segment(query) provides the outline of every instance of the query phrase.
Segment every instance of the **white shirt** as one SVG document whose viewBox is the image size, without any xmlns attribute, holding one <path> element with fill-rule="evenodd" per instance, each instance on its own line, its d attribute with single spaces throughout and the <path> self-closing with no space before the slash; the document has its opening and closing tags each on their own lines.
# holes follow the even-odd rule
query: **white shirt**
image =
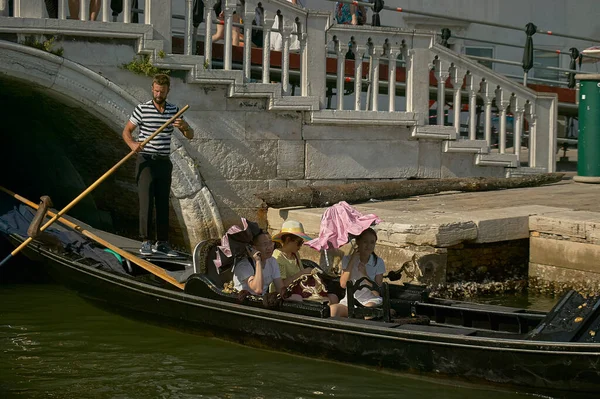
<svg viewBox="0 0 600 399">
<path fill-rule="evenodd" d="M 233 272 L 233 278 L 234 286 L 238 291 L 247 290 L 254 294 L 257 294 L 248 286 L 248 278 L 255 275 L 255 270 L 248 259 L 246 258 L 239 261 L 235 266 Z M 266 260 L 263 270 L 263 294 L 269 292 L 269 286 L 275 279 L 280 278 L 280 270 L 277 261 L 272 257 Z"/>
<path fill-rule="evenodd" d="M 385 265 L 382 259 L 379 257 L 376 258 L 374 254 L 371 254 L 368 261 L 366 265 L 366 270 L 368 278 L 374 281 L 377 275 L 385 273 Z M 342 258 L 342 268 L 344 271 L 348 268 L 348 264 L 350 260 L 351 256 L 347 255 Z M 358 262 L 355 261 L 354 267 L 350 275 L 353 281 L 357 281 L 353 277 L 358 275 Z"/>
</svg>

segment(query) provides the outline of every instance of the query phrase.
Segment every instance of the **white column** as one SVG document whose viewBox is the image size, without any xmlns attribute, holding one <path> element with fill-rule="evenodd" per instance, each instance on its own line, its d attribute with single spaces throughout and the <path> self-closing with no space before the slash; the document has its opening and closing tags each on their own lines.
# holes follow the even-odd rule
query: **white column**
<svg viewBox="0 0 600 399">
<path fill-rule="evenodd" d="M 123 22 L 126 23 L 131 23 L 131 6 L 132 8 L 131 0 L 123 0 Z"/>
<path fill-rule="evenodd" d="M 262 83 L 270 83 L 270 37 L 271 29 L 273 25 L 275 15 L 273 15 L 265 9 L 264 14 L 263 37 L 263 63 L 262 67 L 263 71 L 262 78 Z"/>
<path fill-rule="evenodd" d="M 254 21 L 256 13 L 255 6 L 250 4 L 249 2 L 246 2 L 244 8 L 243 22 L 244 28 L 244 52 L 243 61 L 244 81 L 249 82 L 251 78 L 251 54 L 252 22 Z"/>
<path fill-rule="evenodd" d="M 307 41 L 306 26 L 301 24 L 298 28 L 298 38 L 300 45 L 300 50 L 299 48 L 300 56 L 300 88 L 301 96 L 308 96 L 308 83 L 306 70 L 306 66 L 305 64 L 306 60 L 303 55 L 304 55 L 306 51 Z"/>
<path fill-rule="evenodd" d="M 477 128 L 477 120 L 476 116 L 477 104 L 477 94 L 480 88 L 479 89 L 480 79 L 469 72 L 466 76 L 466 87 L 469 94 L 469 140 L 476 140 Z"/>
<path fill-rule="evenodd" d="M 448 70 L 448 65 L 443 62 L 438 58 L 434 60 L 435 76 L 438 82 L 437 89 L 437 125 L 444 126 L 444 117 L 445 113 L 444 111 L 445 105 L 445 92 L 446 80 L 449 78 L 450 74 Z"/>
<path fill-rule="evenodd" d="M 185 7 L 184 11 L 185 21 L 184 46 L 184 55 L 192 55 L 193 53 L 193 8 L 193 0 L 185 0 Z"/>
<path fill-rule="evenodd" d="M 156 0 L 145 0 L 144 17 L 144 23 L 148 25 L 148 24 L 152 24 L 152 20 L 154 8 L 154 4 L 156 4 Z M 169 8 L 167 15 L 171 16 L 172 12 L 171 8 L 170 10 Z M 156 10 L 157 11 L 159 12 L 166 11 L 168 10 L 162 9 L 158 10 L 158 6 Z M 159 2 L 157 5 L 162 3 L 163 2 Z"/>
<path fill-rule="evenodd" d="M 480 94 L 483 100 L 484 104 L 485 120 L 484 119 L 485 134 L 484 136 L 489 148 L 491 146 L 491 130 L 492 126 L 491 115 L 491 107 L 493 99 L 493 96 L 491 92 L 489 83 L 484 79 L 481 84 L 481 89 Z"/>
<path fill-rule="evenodd" d="M 453 65 L 450 70 L 451 77 L 451 81 L 453 86 L 454 94 L 453 106 L 454 116 L 454 125 L 457 135 L 460 135 L 460 119 L 462 103 L 461 89 L 463 84 L 465 71 Z"/>
<path fill-rule="evenodd" d="M 59 0 L 58 3 L 58 19 L 63 20 L 67 18 L 67 6 L 68 0 Z M 107 0 L 103 0 L 105 1 Z"/>
<path fill-rule="evenodd" d="M 389 51 L 388 56 L 388 107 L 389 112 L 395 112 L 396 81 L 397 58 L 400 53 L 400 49 L 396 47 L 396 49 L 389 47 L 388 50 Z"/>
<path fill-rule="evenodd" d="M 372 111 L 378 111 L 379 80 L 380 64 L 380 58 L 383 51 L 382 46 L 373 46 L 372 51 L 370 55 L 371 61 L 370 65 L 371 67 L 371 103 L 370 101 Z"/>
<path fill-rule="evenodd" d="M 223 10 L 224 16 L 224 70 L 231 70 L 232 64 L 232 43 L 233 13 L 236 8 L 236 4 L 234 0 L 225 0 L 225 9 Z"/>
<path fill-rule="evenodd" d="M 87 21 L 89 18 L 89 2 L 86 0 L 80 0 L 79 13 L 79 20 L 83 21 Z"/>
<path fill-rule="evenodd" d="M 204 0 L 204 10 L 205 32 L 205 39 L 204 62 L 205 68 L 212 69 L 212 28 L 213 8 L 217 0 Z"/>
<path fill-rule="evenodd" d="M 505 91 L 499 87 L 495 90 L 496 96 L 496 105 L 500 111 L 499 122 L 500 120 L 499 139 L 499 152 L 503 155 L 506 151 L 506 123 L 507 109 L 510 104 L 510 97 L 506 95 Z"/>
<path fill-rule="evenodd" d="M 343 110 L 344 89 L 345 69 L 345 55 L 348 49 L 348 46 L 342 43 L 342 39 L 335 39 L 335 50 L 337 58 L 337 77 L 336 88 L 337 106 L 337 110 Z"/>
<path fill-rule="evenodd" d="M 290 18 L 284 16 L 282 19 L 282 24 L 280 24 L 280 32 L 282 36 L 282 45 L 281 76 L 282 92 L 285 96 L 289 94 L 289 55 L 291 35 L 293 28 L 293 24 L 291 23 Z"/>
<path fill-rule="evenodd" d="M 101 8 L 102 10 L 102 14 L 101 21 L 104 22 L 109 22 L 110 20 L 111 15 L 110 4 L 110 0 L 102 0 Z M 60 5 L 60 0 L 59 3 Z"/>
<path fill-rule="evenodd" d="M 355 79 L 354 87 L 355 97 L 355 110 L 360 112 L 361 108 L 362 80 L 363 60 L 366 50 L 366 46 L 354 46 L 355 64 L 355 71 L 354 75 Z"/>
<path fill-rule="evenodd" d="M 521 145 L 523 126 L 523 119 L 525 108 L 525 101 L 513 95 L 511 99 L 511 103 L 510 107 L 513 114 L 514 120 L 514 153 L 517 157 L 518 165 L 520 162 L 520 155 Z"/>
</svg>

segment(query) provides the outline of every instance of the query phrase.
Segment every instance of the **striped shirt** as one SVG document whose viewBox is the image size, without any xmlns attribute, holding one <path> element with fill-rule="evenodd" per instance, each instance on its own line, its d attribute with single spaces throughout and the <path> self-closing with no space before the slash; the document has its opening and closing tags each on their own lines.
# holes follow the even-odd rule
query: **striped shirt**
<svg viewBox="0 0 600 399">
<path fill-rule="evenodd" d="M 142 142 L 150 136 L 167 121 L 175 115 L 179 110 L 178 106 L 165 102 L 165 110 L 162 114 L 155 106 L 153 100 L 150 101 L 140 104 L 135 108 L 130 118 L 130 122 L 139 127 L 138 142 Z M 172 123 L 144 146 L 141 153 L 165 155 L 170 155 L 170 148 L 171 138 L 174 128 Z"/>
</svg>

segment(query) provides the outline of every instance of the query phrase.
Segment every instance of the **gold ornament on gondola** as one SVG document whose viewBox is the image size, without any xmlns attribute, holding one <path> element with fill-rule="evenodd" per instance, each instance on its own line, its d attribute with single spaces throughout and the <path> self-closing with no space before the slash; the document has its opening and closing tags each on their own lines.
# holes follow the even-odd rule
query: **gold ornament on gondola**
<svg viewBox="0 0 600 399">
<path fill-rule="evenodd" d="M 327 292 L 326 288 L 322 281 L 318 275 L 318 269 L 314 268 L 310 274 L 304 274 L 293 281 L 287 288 L 288 293 L 291 293 L 294 286 L 300 286 L 303 292 L 311 294 L 309 297 L 304 299 L 313 300 L 322 300 L 321 292 Z M 309 282 L 314 278 L 314 285 L 310 285 Z"/>
</svg>

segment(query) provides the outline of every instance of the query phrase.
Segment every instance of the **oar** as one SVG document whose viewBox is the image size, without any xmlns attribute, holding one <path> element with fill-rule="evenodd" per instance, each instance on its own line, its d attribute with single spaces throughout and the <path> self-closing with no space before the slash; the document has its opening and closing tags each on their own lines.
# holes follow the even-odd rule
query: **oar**
<svg viewBox="0 0 600 399">
<path fill-rule="evenodd" d="M 122 249 L 101 238 L 89 231 L 84 229 L 80 226 L 62 217 L 59 217 L 54 213 L 48 210 L 47 215 L 59 220 L 59 222 L 79 232 L 89 238 L 108 248 L 153 274 L 162 279 L 183 290 L 185 286 L 165 272 L 165 270 Z M 35 209 L 38 209 L 39 205 L 34 203 L 23 197 L 1 186 L 0 185 L 0 190 L 6 193 L 14 198 Z"/>
<path fill-rule="evenodd" d="M 82 199 L 99 185 L 131 157 L 137 152 L 133 150 L 116 164 L 72 201 L 64 208 L 57 213 L 53 218 L 40 228 L 40 232 L 44 231 L 47 228 L 60 217 L 67 212 Z M 140 148 L 143 148 L 146 144 L 186 111 L 190 105 L 186 105 L 171 118 L 160 127 L 150 136 L 140 144 Z M 0 263 L 0 267 L 24 248 L 34 239 L 29 236 L 21 245 L 14 250 Z"/>
</svg>

